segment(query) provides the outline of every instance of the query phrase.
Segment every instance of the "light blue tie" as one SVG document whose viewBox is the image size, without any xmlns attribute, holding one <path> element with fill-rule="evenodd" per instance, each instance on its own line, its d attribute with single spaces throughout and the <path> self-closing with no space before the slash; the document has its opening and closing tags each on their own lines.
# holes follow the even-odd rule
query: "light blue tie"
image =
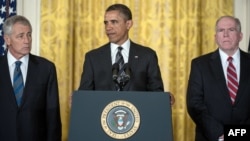
<svg viewBox="0 0 250 141">
<path fill-rule="evenodd" d="M 16 99 L 17 105 L 20 106 L 22 98 L 22 97 L 24 86 L 22 74 L 20 67 L 20 66 L 22 62 L 20 61 L 16 61 L 15 64 L 16 66 L 14 72 L 13 86 Z"/>
</svg>

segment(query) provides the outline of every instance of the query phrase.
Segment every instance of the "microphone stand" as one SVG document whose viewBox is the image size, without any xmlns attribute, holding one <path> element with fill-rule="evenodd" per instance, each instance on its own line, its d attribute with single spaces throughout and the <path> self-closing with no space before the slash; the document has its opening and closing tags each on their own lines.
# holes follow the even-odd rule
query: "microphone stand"
<svg viewBox="0 0 250 141">
<path fill-rule="evenodd" d="M 128 64 L 125 64 L 123 68 L 125 73 L 125 74 L 120 76 L 118 75 L 119 69 L 117 68 L 119 68 L 117 63 L 116 62 L 113 66 L 112 70 L 113 76 L 113 80 L 115 83 L 115 84 L 120 88 L 116 90 L 119 91 L 123 91 L 123 90 L 125 86 L 128 82 L 130 79 L 130 71 L 131 71 L 129 67 L 128 68 Z M 118 81 L 118 77 L 120 77 L 120 81 Z"/>
<path fill-rule="evenodd" d="M 119 77 L 121 77 L 119 85 L 120 89 L 120 91 L 123 91 L 124 88 L 127 83 L 129 82 L 130 78 L 130 72 L 131 72 L 129 68 L 126 66 L 124 70 L 125 74 L 121 76 Z"/>
<path fill-rule="evenodd" d="M 120 83 L 119 82 L 120 91 L 124 91 L 123 90 L 125 86 L 128 82 L 130 78 L 127 74 L 123 76 L 122 77 Z"/>
</svg>

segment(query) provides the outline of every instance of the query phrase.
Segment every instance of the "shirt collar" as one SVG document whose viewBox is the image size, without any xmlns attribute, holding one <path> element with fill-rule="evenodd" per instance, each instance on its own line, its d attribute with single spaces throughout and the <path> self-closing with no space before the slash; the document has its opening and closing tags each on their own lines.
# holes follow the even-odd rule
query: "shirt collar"
<svg viewBox="0 0 250 141">
<path fill-rule="evenodd" d="M 220 49 L 219 48 L 219 52 L 220 54 L 221 60 L 223 63 L 227 63 L 227 60 L 229 56 L 224 52 Z M 240 53 L 239 49 L 233 54 L 234 55 L 230 57 L 232 57 L 234 62 L 239 62 L 240 60 Z"/>
<path fill-rule="evenodd" d="M 21 61 L 23 65 L 27 67 L 28 66 L 29 54 L 28 54 L 24 56 L 20 59 L 18 60 L 8 51 L 7 54 L 8 65 L 10 66 L 14 65 L 16 61 L 20 61 Z"/>
<path fill-rule="evenodd" d="M 111 44 L 111 51 L 112 53 L 117 51 L 117 49 L 120 45 L 126 53 L 127 52 L 128 52 L 130 48 L 130 44 L 131 42 L 129 38 L 127 41 L 126 41 L 121 45 L 116 44 L 112 43 Z"/>
</svg>

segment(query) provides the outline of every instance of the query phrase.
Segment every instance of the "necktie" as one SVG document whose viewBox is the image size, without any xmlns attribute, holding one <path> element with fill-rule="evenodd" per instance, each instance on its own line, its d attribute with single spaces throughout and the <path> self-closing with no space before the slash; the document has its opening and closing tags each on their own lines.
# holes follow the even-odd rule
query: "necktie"
<svg viewBox="0 0 250 141">
<path fill-rule="evenodd" d="M 16 99 L 17 105 L 20 106 L 22 96 L 24 87 L 23 79 L 22 74 L 20 67 L 20 66 L 22 62 L 20 61 L 16 61 L 15 64 L 16 66 L 14 72 L 13 86 Z"/>
<path fill-rule="evenodd" d="M 122 47 L 118 47 L 118 51 L 116 55 L 116 60 L 115 61 L 119 66 L 119 70 L 121 70 L 124 64 L 124 60 L 121 52 L 123 48 Z"/>
<path fill-rule="evenodd" d="M 238 86 L 237 75 L 236 70 L 232 62 L 233 58 L 232 57 L 228 57 L 228 59 L 227 59 L 229 63 L 228 65 L 227 72 L 227 76 L 228 82 L 227 82 L 230 98 L 231 98 L 232 104 L 234 104 L 238 88 Z"/>
<path fill-rule="evenodd" d="M 117 81 L 120 85 L 121 86 L 116 86 L 117 91 L 120 91 L 122 86 L 121 83 L 121 82 L 123 78 L 123 76 L 125 73 L 123 69 L 124 64 L 124 60 L 121 52 L 123 48 L 122 47 L 118 47 L 118 51 L 116 55 L 115 64 L 116 62 L 119 66 L 119 69 Z"/>
</svg>

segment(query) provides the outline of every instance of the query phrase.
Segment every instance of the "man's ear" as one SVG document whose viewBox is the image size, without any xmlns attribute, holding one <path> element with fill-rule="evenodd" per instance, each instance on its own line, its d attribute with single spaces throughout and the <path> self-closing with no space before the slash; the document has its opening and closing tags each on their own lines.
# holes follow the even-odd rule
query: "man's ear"
<svg viewBox="0 0 250 141">
<path fill-rule="evenodd" d="M 8 35 L 4 35 L 4 40 L 7 46 L 11 45 L 10 44 L 10 37 Z"/>
<path fill-rule="evenodd" d="M 127 29 L 130 29 L 133 25 L 133 21 L 132 20 L 128 20 L 126 21 Z"/>
</svg>

